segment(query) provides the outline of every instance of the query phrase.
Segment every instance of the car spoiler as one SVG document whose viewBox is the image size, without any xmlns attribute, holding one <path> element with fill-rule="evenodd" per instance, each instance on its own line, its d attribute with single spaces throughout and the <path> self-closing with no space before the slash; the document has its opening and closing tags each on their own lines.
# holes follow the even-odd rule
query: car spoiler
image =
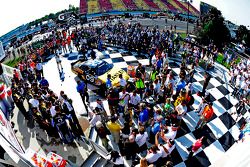
<svg viewBox="0 0 250 167">
<path fill-rule="evenodd" d="M 71 63 L 71 67 L 72 67 L 77 63 L 81 61 L 79 60 L 78 60 L 76 61 Z"/>
</svg>

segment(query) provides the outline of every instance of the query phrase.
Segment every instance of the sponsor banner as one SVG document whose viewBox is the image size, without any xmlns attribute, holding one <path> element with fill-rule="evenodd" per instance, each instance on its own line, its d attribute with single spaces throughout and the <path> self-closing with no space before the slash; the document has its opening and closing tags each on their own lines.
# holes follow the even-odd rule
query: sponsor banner
<svg viewBox="0 0 250 167">
<path fill-rule="evenodd" d="M 37 153 L 37 152 L 34 151 L 30 149 L 29 148 L 26 152 L 25 156 L 30 163 L 34 166 L 39 167 L 53 167 L 52 163 L 49 161 L 47 157 Z"/>
<path fill-rule="evenodd" d="M 5 56 L 5 52 L 1 41 L 0 42 L 0 61 L 5 58 L 6 54 Z"/>
<path fill-rule="evenodd" d="M 24 153 L 24 151 L 20 144 L 19 143 L 11 126 L 11 125 L 10 121 L 7 120 L 3 112 L 2 113 L 2 109 L 0 109 L 0 133 L 5 140 L 20 153 Z"/>
</svg>

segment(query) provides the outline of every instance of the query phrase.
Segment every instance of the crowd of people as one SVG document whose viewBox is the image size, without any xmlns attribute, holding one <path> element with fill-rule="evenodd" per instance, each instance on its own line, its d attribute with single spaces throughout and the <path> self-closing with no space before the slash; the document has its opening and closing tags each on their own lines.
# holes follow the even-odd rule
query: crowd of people
<svg viewBox="0 0 250 167">
<path fill-rule="evenodd" d="M 30 64 L 23 62 L 19 64 L 21 75 L 16 71 L 14 71 L 11 88 L 13 100 L 19 110 L 27 121 L 27 125 L 32 129 L 37 123 L 40 128 L 44 130 L 54 143 L 60 142 L 56 139 L 61 139 L 61 141 L 68 144 L 72 143 L 74 139 L 81 139 L 81 136 L 84 135 L 81 127 L 78 121 L 77 115 L 74 110 L 71 99 L 62 91 L 57 96 L 49 87 L 49 82 L 45 79 L 43 75 L 43 71 L 41 63 L 38 61 L 35 66 L 30 66 Z M 28 101 L 28 109 L 26 109 L 24 101 Z M 33 62 L 35 61 L 28 59 Z"/>
<path fill-rule="evenodd" d="M 160 30 L 156 27 L 152 28 L 144 27 L 139 24 L 129 24 L 119 23 L 117 24 L 107 24 L 100 28 L 91 26 L 76 29 L 71 32 L 69 30 L 55 31 L 49 37 L 45 39 L 43 47 L 35 50 L 30 47 L 30 54 L 26 59 L 20 63 L 18 67 L 21 72 L 22 77 L 16 73 L 12 82 L 13 96 L 14 101 L 17 107 L 27 120 L 34 121 L 51 136 L 55 138 L 60 137 L 64 143 L 71 143 L 74 138 L 80 138 L 83 132 L 78 122 L 76 114 L 72 105 L 72 102 L 62 90 L 59 96 L 49 89 L 49 83 L 43 76 L 42 61 L 51 54 L 56 54 L 56 55 L 69 53 L 75 47 L 79 53 L 86 55 L 87 51 L 96 48 L 103 51 L 105 42 L 117 46 L 122 46 L 129 51 L 137 51 L 139 55 L 146 52 L 149 56 L 149 66 L 145 67 L 141 64 L 138 65 L 133 83 L 129 83 L 120 74 L 120 81 L 118 86 L 113 86 L 109 79 L 113 76 L 108 75 L 105 89 L 109 110 L 104 107 L 103 100 L 97 98 L 95 107 L 88 115 L 90 121 L 90 125 L 94 127 L 104 146 L 108 151 L 111 151 L 111 161 L 117 166 L 123 166 L 124 162 L 121 156 L 132 160 L 133 165 L 139 162 L 139 167 L 145 167 L 151 164 L 158 166 L 169 166 L 173 165 L 171 161 L 171 153 L 175 147 L 175 138 L 178 131 L 182 126 L 183 118 L 187 112 L 193 110 L 192 106 L 194 102 L 193 94 L 196 93 L 203 98 L 196 112 L 200 118 L 195 128 L 201 128 L 213 117 L 213 104 L 210 99 L 210 95 L 206 88 L 212 76 L 206 71 L 202 91 L 198 92 L 194 92 L 192 83 L 193 79 L 199 59 L 205 57 L 205 52 L 198 47 L 195 47 L 188 43 L 181 44 L 178 35 L 176 36 L 174 32 L 166 29 Z M 231 71 L 231 83 L 236 85 L 233 95 L 239 95 L 242 100 L 249 100 L 249 74 L 250 60 L 242 61 L 241 63 L 233 65 Z M 173 54 L 180 49 L 186 53 L 182 58 L 182 62 L 180 66 L 180 73 L 176 76 L 169 68 L 169 58 L 175 55 Z M 89 105 L 89 99 L 86 80 L 78 81 L 76 90 L 80 93 L 85 106 Z M 189 159 L 202 145 L 202 141 L 206 136 L 196 141 L 188 150 L 190 150 Z M 112 135 L 112 139 L 119 147 L 119 152 L 112 150 L 108 143 L 109 140 L 108 135 Z M 29 103 L 29 111 L 27 111 L 23 105 L 25 98 Z M 90 57 L 95 59 L 95 54 Z M 135 89 L 130 89 L 132 84 Z M 138 154 L 140 158 L 140 163 L 138 160 Z M 215 48 L 213 52 L 218 52 Z M 146 75 L 148 71 L 151 75 Z"/>
</svg>

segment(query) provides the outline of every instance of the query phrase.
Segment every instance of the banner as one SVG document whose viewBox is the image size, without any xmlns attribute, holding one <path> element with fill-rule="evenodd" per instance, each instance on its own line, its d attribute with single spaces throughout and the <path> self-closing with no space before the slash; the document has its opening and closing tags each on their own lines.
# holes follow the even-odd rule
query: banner
<svg viewBox="0 0 250 167">
<path fill-rule="evenodd" d="M 0 43 L 0 61 L 5 58 L 5 53 L 1 40 Z"/>
<path fill-rule="evenodd" d="M 10 122 L 7 120 L 4 114 L 0 108 L 0 133 L 3 138 L 13 147 L 20 153 L 24 153 L 24 151 L 22 147 L 20 145 L 11 126 Z"/>
</svg>

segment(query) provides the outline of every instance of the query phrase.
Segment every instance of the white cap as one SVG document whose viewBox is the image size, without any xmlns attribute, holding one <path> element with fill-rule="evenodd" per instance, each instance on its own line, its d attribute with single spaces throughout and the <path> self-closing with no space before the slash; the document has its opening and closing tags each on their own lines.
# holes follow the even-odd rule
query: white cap
<svg viewBox="0 0 250 167">
<path fill-rule="evenodd" d="M 99 128 L 103 126 L 102 123 L 103 122 L 97 121 L 96 123 L 96 127 Z"/>
</svg>

